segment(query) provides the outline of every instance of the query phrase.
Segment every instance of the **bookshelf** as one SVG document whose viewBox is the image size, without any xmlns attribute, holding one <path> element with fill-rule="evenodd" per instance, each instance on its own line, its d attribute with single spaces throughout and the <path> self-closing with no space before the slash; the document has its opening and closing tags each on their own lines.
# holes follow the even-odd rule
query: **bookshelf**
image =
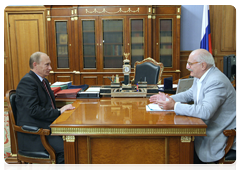
<svg viewBox="0 0 240 170">
<path fill-rule="evenodd" d="M 124 78 L 122 71 L 124 53 L 130 53 L 129 58 L 131 66 L 130 80 L 134 75 L 134 65 L 136 61 L 141 61 L 149 57 L 153 58 L 158 62 L 162 62 L 164 66 L 163 78 L 172 76 L 174 81 L 180 77 L 180 65 L 179 61 L 180 55 L 180 25 L 181 5 L 158 6 L 154 5 L 143 5 L 139 6 L 135 5 L 107 6 L 98 5 L 100 6 L 82 5 L 56 6 L 46 6 L 48 52 L 52 62 L 53 69 L 49 78 L 51 82 L 67 80 L 71 81 L 75 84 L 102 85 L 106 85 L 110 84 L 109 77 L 118 74 L 121 82 Z"/>
</svg>

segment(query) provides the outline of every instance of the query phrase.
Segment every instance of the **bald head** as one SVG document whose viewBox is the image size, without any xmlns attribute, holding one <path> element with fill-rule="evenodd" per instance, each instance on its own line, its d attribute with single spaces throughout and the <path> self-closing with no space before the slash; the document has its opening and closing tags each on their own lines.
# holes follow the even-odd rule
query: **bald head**
<svg viewBox="0 0 240 170">
<path fill-rule="evenodd" d="M 209 68 L 215 65 L 214 59 L 211 53 L 204 49 L 199 49 L 195 50 L 191 52 L 189 58 L 190 56 L 192 57 L 197 61 L 199 62 L 203 62 L 207 63 L 208 67 Z"/>
</svg>

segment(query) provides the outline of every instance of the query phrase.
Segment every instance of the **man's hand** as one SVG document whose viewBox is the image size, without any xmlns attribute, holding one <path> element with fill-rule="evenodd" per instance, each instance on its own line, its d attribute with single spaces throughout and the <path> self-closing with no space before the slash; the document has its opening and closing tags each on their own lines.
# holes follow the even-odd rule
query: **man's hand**
<svg viewBox="0 0 240 170">
<path fill-rule="evenodd" d="M 76 108 L 71 105 L 73 104 L 69 104 L 64 106 L 60 109 L 61 111 L 61 115 L 64 111 L 69 110 L 75 109 Z"/>
<path fill-rule="evenodd" d="M 166 98 L 168 98 L 168 101 L 158 101 L 157 103 L 161 109 L 166 110 L 174 110 L 175 101 L 174 101 L 167 93 Z"/>
<path fill-rule="evenodd" d="M 164 93 L 158 92 L 160 93 L 152 96 L 151 95 L 149 101 L 153 103 L 157 104 L 157 102 L 161 101 L 165 101 L 166 99 L 166 95 Z"/>
</svg>

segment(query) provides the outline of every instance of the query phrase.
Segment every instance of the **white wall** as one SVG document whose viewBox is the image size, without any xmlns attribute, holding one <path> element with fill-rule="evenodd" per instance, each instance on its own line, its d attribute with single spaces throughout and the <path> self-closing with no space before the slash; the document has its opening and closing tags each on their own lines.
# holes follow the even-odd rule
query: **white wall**
<svg viewBox="0 0 240 170">
<path fill-rule="evenodd" d="M 182 5 L 181 8 L 181 24 L 180 50 L 183 51 L 189 51 L 194 50 L 200 48 L 201 31 L 202 17 L 203 9 L 203 5 Z"/>
</svg>

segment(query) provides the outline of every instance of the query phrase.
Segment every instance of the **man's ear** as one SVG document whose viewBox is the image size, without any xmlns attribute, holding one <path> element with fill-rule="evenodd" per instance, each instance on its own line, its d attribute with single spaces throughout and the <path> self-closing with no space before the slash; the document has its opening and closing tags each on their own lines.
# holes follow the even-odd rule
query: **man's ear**
<svg viewBox="0 0 240 170">
<path fill-rule="evenodd" d="M 205 70 L 206 70 L 208 66 L 206 62 L 202 62 L 201 65 L 202 63 L 202 69 Z"/>
<path fill-rule="evenodd" d="M 38 62 L 33 62 L 33 68 L 36 67 L 37 63 Z"/>
</svg>

